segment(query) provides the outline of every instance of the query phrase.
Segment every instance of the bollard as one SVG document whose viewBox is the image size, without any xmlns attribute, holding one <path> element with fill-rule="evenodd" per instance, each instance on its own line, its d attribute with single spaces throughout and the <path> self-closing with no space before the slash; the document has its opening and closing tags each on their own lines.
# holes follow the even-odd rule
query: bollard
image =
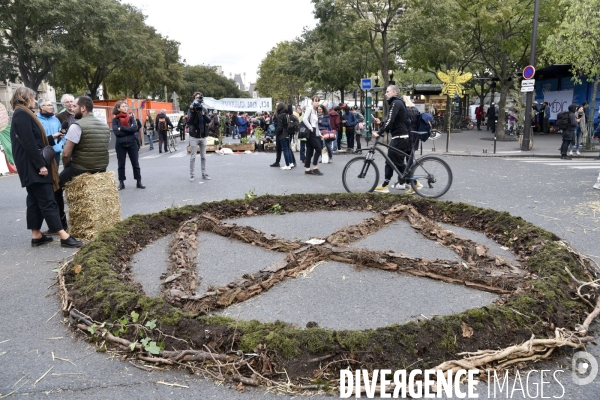
<svg viewBox="0 0 600 400">
<path fill-rule="evenodd" d="M 496 142 L 497 138 L 495 134 L 494 139 L 494 147 L 493 154 L 496 154 Z"/>
</svg>

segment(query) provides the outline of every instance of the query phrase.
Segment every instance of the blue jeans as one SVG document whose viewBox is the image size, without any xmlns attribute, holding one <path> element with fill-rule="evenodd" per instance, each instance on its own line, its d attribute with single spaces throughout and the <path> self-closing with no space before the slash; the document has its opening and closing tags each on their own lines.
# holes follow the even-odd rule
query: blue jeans
<svg viewBox="0 0 600 400">
<path fill-rule="evenodd" d="M 570 145 L 569 146 L 569 151 L 572 151 L 573 149 L 574 142 L 576 142 L 576 151 L 579 151 L 582 137 L 582 133 L 583 133 L 580 127 L 578 126 L 575 131 L 574 140 L 572 140 Z"/>
<path fill-rule="evenodd" d="M 325 146 L 327 149 L 329 159 L 332 159 L 333 151 L 332 153 L 332 148 L 333 144 L 336 140 L 334 139 L 332 140 L 325 140 L 324 142 Z"/>
<path fill-rule="evenodd" d="M 232 138 L 237 138 L 235 137 L 239 136 L 239 130 L 237 125 L 233 125 L 235 126 L 232 126 Z"/>
<path fill-rule="evenodd" d="M 147 136 L 148 138 L 150 151 L 151 150 L 154 148 L 153 143 L 153 136 L 154 132 L 152 129 L 151 131 L 147 131 Z"/>
<path fill-rule="evenodd" d="M 281 139 L 277 142 L 280 142 L 281 147 L 285 162 L 286 166 L 289 166 L 292 162 L 293 164 L 293 159 L 290 148 L 289 143 L 289 138 L 284 138 L 286 139 Z"/>
</svg>

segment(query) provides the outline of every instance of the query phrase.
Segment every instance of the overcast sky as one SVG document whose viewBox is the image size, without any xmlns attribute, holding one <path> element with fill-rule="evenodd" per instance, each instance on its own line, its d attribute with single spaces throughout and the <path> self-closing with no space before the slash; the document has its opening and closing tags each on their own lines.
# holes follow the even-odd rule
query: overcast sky
<svg viewBox="0 0 600 400">
<path fill-rule="evenodd" d="M 246 83 L 255 82 L 259 65 L 271 48 L 281 41 L 292 40 L 301 35 L 304 27 L 313 28 L 316 24 L 313 14 L 314 7 L 310 0 L 279 1 L 271 0 L 166 0 L 122 0 L 123 3 L 129 3 L 140 9 L 147 17 L 146 22 L 163 35 L 180 42 L 180 55 L 188 65 L 221 65 L 226 77 L 231 73 L 246 73 Z"/>
</svg>

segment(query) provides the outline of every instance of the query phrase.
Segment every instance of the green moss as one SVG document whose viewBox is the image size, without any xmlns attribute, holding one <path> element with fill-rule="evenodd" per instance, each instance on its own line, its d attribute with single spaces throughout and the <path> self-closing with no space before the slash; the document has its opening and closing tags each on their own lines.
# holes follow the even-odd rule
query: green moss
<svg viewBox="0 0 600 400">
<path fill-rule="evenodd" d="M 368 343 L 369 339 L 369 334 L 365 332 L 361 331 L 336 331 L 336 339 L 340 346 L 344 349 L 353 352 L 365 349 Z"/>
<path fill-rule="evenodd" d="M 312 328 L 297 332 L 296 334 L 302 346 L 307 348 L 310 353 L 314 354 L 318 354 L 334 350 L 335 346 L 335 342 L 332 331 L 318 328 Z"/>
</svg>

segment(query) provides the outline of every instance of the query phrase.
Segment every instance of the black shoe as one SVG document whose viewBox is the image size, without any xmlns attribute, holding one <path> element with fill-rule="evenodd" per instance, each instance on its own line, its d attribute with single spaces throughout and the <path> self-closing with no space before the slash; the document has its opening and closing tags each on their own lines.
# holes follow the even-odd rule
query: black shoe
<svg viewBox="0 0 600 400">
<path fill-rule="evenodd" d="M 61 247 L 74 248 L 78 248 L 82 246 L 83 244 L 82 242 L 76 239 L 71 236 L 67 237 L 69 238 L 63 240 L 63 239 L 60 240 L 61 244 Z"/>
<path fill-rule="evenodd" d="M 162 153 L 162 150 L 159 150 L 159 153 Z"/>
<path fill-rule="evenodd" d="M 33 237 L 31 240 L 31 245 L 32 247 L 36 247 L 53 241 L 53 238 L 50 236 L 42 235 L 42 237 L 40 238 L 34 239 Z"/>
<path fill-rule="evenodd" d="M 270 167 L 280 167 L 280 163 L 278 162 L 276 162 L 272 164 L 271 163 Z"/>
<path fill-rule="evenodd" d="M 355 154 L 362 154 L 362 149 L 359 149 L 355 151 Z"/>
<path fill-rule="evenodd" d="M 138 179 L 137 182 L 136 188 L 143 189 L 147 188 L 143 185 L 142 184 L 141 179 Z"/>
<path fill-rule="evenodd" d="M 562 156 L 561 159 L 568 160 L 572 160 L 572 158 L 567 156 Z"/>
<path fill-rule="evenodd" d="M 118 190 L 122 190 L 125 189 L 124 181 L 122 180 L 118 181 L 120 182 L 118 188 Z"/>
<path fill-rule="evenodd" d="M 314 172 L 311 170 L 305 170 L 305 174 L 308 175 L 314 175 Z"/>
<path fill-rule="evenodd" d="M 313 175 L 323 175 L 323 173 L 318 169 L 313 169 Z"/>
</svg>

